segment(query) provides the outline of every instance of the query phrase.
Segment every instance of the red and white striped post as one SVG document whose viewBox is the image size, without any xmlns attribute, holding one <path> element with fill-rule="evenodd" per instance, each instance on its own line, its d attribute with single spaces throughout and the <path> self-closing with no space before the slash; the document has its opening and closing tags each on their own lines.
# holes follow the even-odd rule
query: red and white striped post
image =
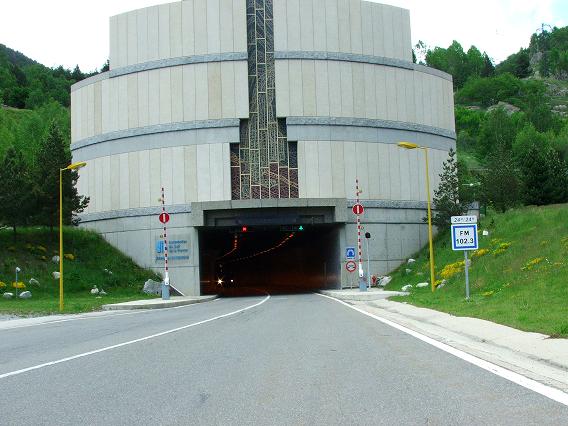
<svg viewBox="0 0 568 426">
<path fill-rule="evenodd" d="M 162 300 L 169 300 L 170 296 L 169 280 L 168 263 L 168 251 L 167 228 L 167 223 L 169 216 L 165 210 L 165 200 L 164 189 L 162 186 L 161 191 L 162 213 L 160 219 L 163 224 L 164 253 L 164 257 L 165 261 L 164 266 L 164 281 L 162 287 Z"/>
<path fill-rule="evenodd" d="M 361 225 L 360 214 L 356 214 L 357 232 L 358 257 L 358 270 L 360 285 L 360 291 L 366 291 L 366 285 L 362 285 L 363 280 L 364 276 L 363 263 L 362 249 L 361 234 Z M 360 199 L 359 197 L 361 192 L 359 188 L 359 182 L 356 178 L 356 204 L 359 205 L 360 203 Z"/>
</svg>

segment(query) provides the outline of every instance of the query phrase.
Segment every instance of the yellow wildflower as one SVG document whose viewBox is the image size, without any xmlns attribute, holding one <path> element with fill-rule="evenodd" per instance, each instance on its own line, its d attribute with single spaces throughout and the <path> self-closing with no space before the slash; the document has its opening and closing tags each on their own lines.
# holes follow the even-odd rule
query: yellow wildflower
<svg viewBox="0 0 568 426">
<path fill-rule="evenodd" d="M 494 294 L 494 291 L 492 290 L 490 291 L 484 292 L 483 291 L 482 296 L 487 297 L 488 297 Z"/>
<path fill-rule="evenodd" d="M 442 270 L 439 275 L 440 277 L 444 279 L 448 279 L 457 274 L 463 271 L 463 270 L 465 266 L 465 262 L 463 261 L 459 261 L 454 263 L 446 265 Z"/>
<path fill-rule="evenodd" d="M 40 245 L 36 246 L 36 248 L 37 250 L 42 252 L 45 253 L 47 252 L 47 249 L 43 246 Z"/>
<path fill-rule="evenodd" d="M 6 284 L 5 283 L 0 281 L 0 288 L 5 288 L 6 286 Z"/>
<path fill-rule="evenodd" d="M 75 256 L 72 254 L 70 253 L 66 253 L 68 254 L 64 254 L 64 258 L 68 260 L 72 260 L 71 261 L 75 260 Z"/>
<path fill-rule="evenodd" d="M 13 282 L 12 285 L 13 288 L 20 289 L 25 289 L 26 287 L 26 285 L 22 282 Z"/>
<path fill-rule="evenodd" d="M 490 250 L 488 249 L 478 249 L 473 252 L 471 257 L 474 258 L 482 257 L 483 256 L 490 252 Z"/>
<path fill-rule="evenodd" d="M 534 267 L 542 262 L 546 258 L 540 257 L 531 260 L 527 262 L 525 266 L 520 269 L 524 270 L 530 270 Z"/>
</svg>

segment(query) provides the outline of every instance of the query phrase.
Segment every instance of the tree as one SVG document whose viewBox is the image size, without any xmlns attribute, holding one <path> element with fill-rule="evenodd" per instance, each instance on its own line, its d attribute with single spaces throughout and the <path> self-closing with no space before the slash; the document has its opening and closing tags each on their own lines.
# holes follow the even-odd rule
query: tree
<svg viewBox="0 0 568 426">
<path fill-rule="evenodd" d="M 447 160 L 443 164 L 442 172 L 440 175 L 441 180 L 439 186 L 434 192 L 433 202 L 436 210 L 432 221 L 434 225 L 441 229 L 445 229 L 451 224 L 451 216 L 459 216 L 465 214 L 468 210 L 470 202 L 462 197 L 463 193 L 460 189 L 459 175 L 461 174 L 459 170 L 458 163 L 456 159 L 456 152 L 452 149 L 450 149 Z"/>
<path fill-rule="evenodd" d="M 37 223 L 53 228 L 58 223 L 59 203 L 59 171 L 69 165 L 72 160 L 70 151 L 56 122 L 52 122 L 48 130 L 47 135 L 41 142 L 36 158 L 35 173 L 35 192 L 37 203 Z M 65 224 L 73 224 L 73 214 L 80 213 L 87 207 L 90 198 L 79 195 L 75 186 L 79 176 L 77 171 L 64 171 L 63 176 L 63 219 Z"/>
<path fill-rule="evenodd" d="M 32 207 L 31 179 L 28 166 L 21 151 L 13 146 L 10 146 L 5 153 L 0 163 L 0 222 L 12 227 L 15 239 L 17 234 L 17 227 L 27 224 Z"/>
<path fill-rule="evenodd" d="M 493 206 L 497 211 L 504 212 L 511 208 L 520 204 L 521 198 L 521 182 L 516 164 L 511 154 L 510 148 L 503 143 L 498 143 L 493 149 L 488 157 L 487 169 L 481 174 L 481 200 L 484 204 Z"/>
<path fill-rule="evenodd" d="M 493 150 L 496 146 L 500 145 L 504 148 L 509 151 L 516 136 L 517 132 L 517 125 L 513 119 L 501 108 L 498 108 L 487 114 L 487 118 L 482 124 L 480 134 L 478 149 L 479 153 L 485 156 Z"/>
</svg>

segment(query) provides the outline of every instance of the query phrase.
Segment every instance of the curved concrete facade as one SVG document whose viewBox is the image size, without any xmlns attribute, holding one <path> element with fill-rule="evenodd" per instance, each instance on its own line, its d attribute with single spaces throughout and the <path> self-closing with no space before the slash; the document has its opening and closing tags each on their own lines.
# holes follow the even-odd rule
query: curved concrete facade
<svg viewBox="0 0 568 426">
<path fill-rule="evenodd" d="M 92 198 L 82 223 L 100 231 L 107 239 L 145 266 L 159 268 L 153 246 L 161 231 L 154 216 L 159 208 L 160 187 L 165 187 L 168 207 L 172 212 L 172 231 L 187 240 L 189 255 L 172 264 L 172 281 L 187 294 L 200 293 L 198 228 L 207 225 L 207 211 L 280 207 L 299 208 L 331 206 L 335 209 L 334 223 L 340 224 L 338 252 L 353 242 L 353 218 L 348 213 L 357 177 L 363 190 L 361 197 L 367 207 L 368 228 L 385 237 L 370 242 L 374 273 L 386 273 L 426 242 L 426 230 L 421 222 L 426 198 L 423 152 L 400 150 L 395 143 L 408 140 L 430 147 L 432 185 L 437 186 L 439 172 L 450 148 L 455 146 L 452 81 L 450 75 L 413 64 L 408 10 L 359 0 L 188 0 L 123 13 L 110 19 L 110 71 L 78 83 L 72 89 L 72 148 L 74 160 L 89 162 L 81 172 L 78 191 Z M 337 252 L 335 285 L 345 281 Z"/>
</svg>

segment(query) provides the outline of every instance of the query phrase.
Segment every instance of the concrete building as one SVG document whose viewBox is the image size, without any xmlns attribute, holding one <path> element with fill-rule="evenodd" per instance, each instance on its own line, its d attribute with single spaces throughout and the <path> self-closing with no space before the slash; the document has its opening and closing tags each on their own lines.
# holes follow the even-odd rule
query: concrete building
<svg viewBox="0 0 568 426">
<path fill-rule="evenodd" d="M 371 274 L 387 274 L 428 241 L 424 221 L 426 203 L 424 152 L 398 148 L 398 141 L 410 141 L 429 147 L 431 184 L 437 186 L 440 170 L 450 148 L 455 148 L 452 78 L 445 73 L 412 63 L 409 11 L 400 8 L 359 0 L 185 0 L 124 13 L 110 18 L 110 70 L 72 86 L 72 149 L 74 160 L 89 162 L 80 172 L 79 193 L 92 197 L 89 208 L 82 216 L 82 225 L 97 231 L 140 264 L 161 271 L 163 267 L 160 191 L 164 187 L 166 208 L 171 215 L 168 232 L 171 282 L 186 295 L 214 291 L 217 278 L 235 281 L 234 285 L 258 285 L 288 281 L 307 288 L 347 286 L 355 277 L 345 270 L 345 248 L 356 245 L 355 216 L 351 213 L 357 178 L 362 189 L 361 200 L 366 209 L 361 222 L 370 234 Z"/>
</svg>

